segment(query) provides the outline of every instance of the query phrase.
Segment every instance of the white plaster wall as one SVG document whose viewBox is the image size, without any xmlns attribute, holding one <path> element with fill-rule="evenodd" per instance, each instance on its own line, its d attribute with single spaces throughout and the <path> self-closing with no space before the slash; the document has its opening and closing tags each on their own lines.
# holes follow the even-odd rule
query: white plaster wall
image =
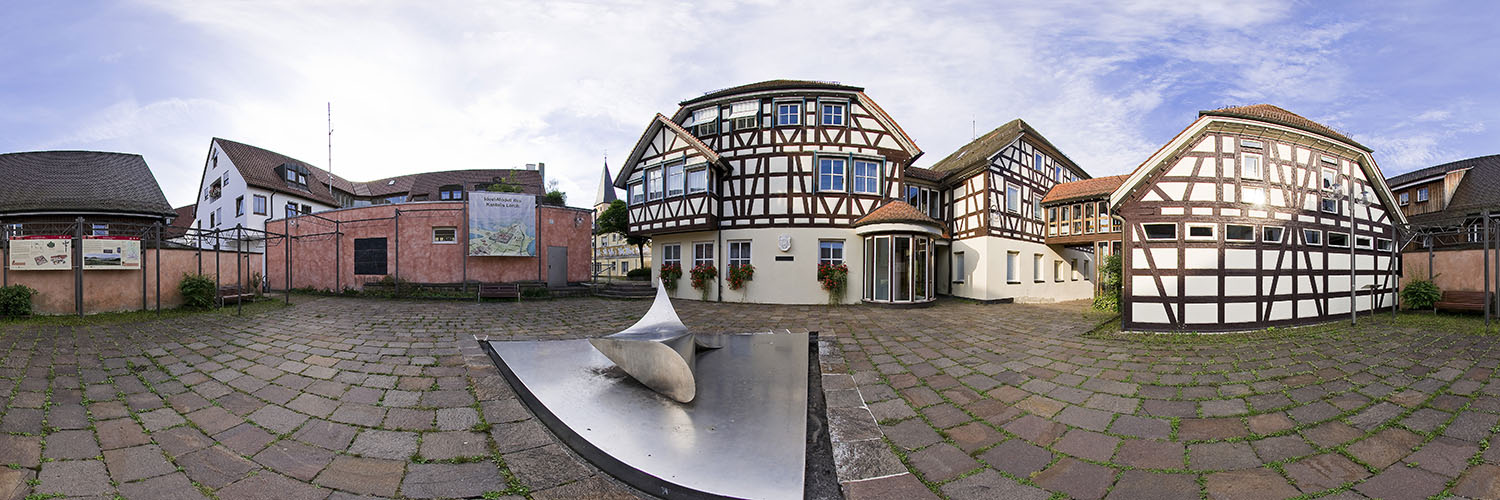
<svg viewBox="0 0 1500 500">
<path fill-rule="evenodd" d="M 862 240 L 850 229 L 826 228 L 762 228 L 758 229 L 728 229 L 718 232 L 712 231 L 659 235 L 653 239 L 651 246 L 653 283 L 659 282 L 662 246 L 681 243 L 683 275 L 672 298 L 699 300 L 703 295 L 691 286 L 690 271 L 692 264 L 693 243 L 710 241 L 715 244 L 715 265 L 718 270 L 725 302 L 792 304 L 827 304 L 828 296 L 816 279 L 820 240 L 840 240 L 844 242 L 844 262 L 849 268 L 849 276 L 843 303 L 850 304 L 861 301 L 864 268 Z M 751 241 L 751 263 L 755 268 L 755 275 L 740 291 L 729 289 L 727 278 L 729 241 Z M 781 252 L 777 243 L 781 234 L 790 234 L 792 242 L 789 252 Z M 718 300 L 719 285 L 709 286 L 708 300 Z M 777 261 L 776 256 L 791 256 L 793 261 Z"/>
<path fill-rule="evenodd" d="M 952 250 L 966 252 L 966 266 L 971 267 L 968 283 L 953 286 L 952 295 L 979 300 L 1013 299 L 1017 302 L 1047 302 L 1089 299 L 1093 297 L 1093 276 L 1097 262 L 1091 253 L 1067 248 L 992 236 L 955 241 Z M 1007 254 L 1013 251 L 1018 253 L 1017 283 L 1007 281 Z M 1042 282 L 1034 281 L 1034 254 L 1042 254 Z M 1064 282 L 1055 281 L 1054 261 L 1063 260 Z M 1079 261 L 1078 270 L 1072 265 L 1075 258 Z M 1089 272 L 1082 273 L 1085 264 Z"/>
</svg>

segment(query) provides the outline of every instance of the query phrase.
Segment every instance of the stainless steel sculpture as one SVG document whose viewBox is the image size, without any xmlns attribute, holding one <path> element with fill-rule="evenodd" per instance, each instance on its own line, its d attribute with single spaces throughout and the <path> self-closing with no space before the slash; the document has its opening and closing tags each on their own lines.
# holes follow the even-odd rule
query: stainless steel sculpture
<svg viewBox="0 0 1500 500">
<path fill-rule="evenodd" d="M 724 345 L 721 336 L 701 336 L 691 333 L 681 321 L 671 304 L 664 287 L 658 286 L 656 296 L 651 307 L 639 321 L 623 331 L 603 337 L 588 339 L 593 346 L 633 378 L 655 391 L 681 403 L 688 403 L 696 397 L 695 365 L 698 347 L 715 349 Z"/>
</svg>

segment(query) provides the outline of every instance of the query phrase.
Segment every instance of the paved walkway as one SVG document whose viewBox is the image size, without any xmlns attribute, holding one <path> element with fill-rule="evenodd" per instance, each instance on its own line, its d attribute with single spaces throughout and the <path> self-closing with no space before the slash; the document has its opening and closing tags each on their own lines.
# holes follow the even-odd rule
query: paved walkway
<svg viewBox="0 0 1500 500">
<path fill-rule="evenodd" d="M 1083 336 L 1100 318 L 1081 305 L 978 305 L 952 301 L 916 310 L 683 303 L 677 309 L 690 328 L 706 331 L 748 331 L 781 328 L 818 330 L 826 341 L 821 359 L 842 480 L 849 497 L 1047 498 L 1057 493 L 1078 498 L 1271 498 L 1329 494 L 1328 498 L 1423 498 L 1444 493 L 1475 498 L 1500 497 L 1500 452 L 1488 447 L 1500 418 L 1499 337 L 1455 332 L 1473 322 L 1383 321 L 1342 328 L 1176 342 Z M 43 494 L 103 498 L 304 498 L 529 496 L 533 498 L 631 498 L 636 494 L 578 461 L 523 409 L 470 336 L 564 338 L 615 332 L 636 320 L 649 303 L 584 299 L 508 304 L 300 298 L 294 307 L 242 319 L 213 315 L 87 327 L 0 325 L 0 466 L 0 500 Z"/>
</svg>

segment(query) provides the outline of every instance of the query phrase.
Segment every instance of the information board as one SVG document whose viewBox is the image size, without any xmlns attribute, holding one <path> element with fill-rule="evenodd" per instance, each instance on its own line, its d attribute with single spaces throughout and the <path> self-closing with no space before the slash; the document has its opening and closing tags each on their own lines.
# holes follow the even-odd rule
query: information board
<svg viewBox="0 0 1500 500">
<path fill-rule="evenodd" d="M 536 197 L 532 195 L 512 193 L 470 192 L 468 221 L 469 233 L 468 256 L 536 256 Z"/>
<path fill-rule="evenodd" d="M 72 261 L 72 236 L 20 236 L 10 239 L 9 269 L 18 271 L 41 270 L 66 270 L 71 269 Z"/>
<path fill-rule="evenodd" d="M 139 237 L 101 236 L 85 236 L 82 245 L 83 261 L 85 270 L 141 270 L 141 246 Z"/>
</svg>

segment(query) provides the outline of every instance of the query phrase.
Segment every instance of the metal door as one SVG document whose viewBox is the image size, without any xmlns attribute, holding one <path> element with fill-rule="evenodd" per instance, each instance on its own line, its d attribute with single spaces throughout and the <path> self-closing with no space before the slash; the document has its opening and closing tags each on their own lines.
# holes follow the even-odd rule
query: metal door
<svg viewBox="0 0 1500 500">
<path fill-rule="evenodd" d="M 568 261 L 567 252 L 567 247 L 563 246 L 549 246 L 547 249 L 547 279 L 549 288 L 560 288 L 566 286 L 567 282 L 567 265 Z"/>
</svg>

